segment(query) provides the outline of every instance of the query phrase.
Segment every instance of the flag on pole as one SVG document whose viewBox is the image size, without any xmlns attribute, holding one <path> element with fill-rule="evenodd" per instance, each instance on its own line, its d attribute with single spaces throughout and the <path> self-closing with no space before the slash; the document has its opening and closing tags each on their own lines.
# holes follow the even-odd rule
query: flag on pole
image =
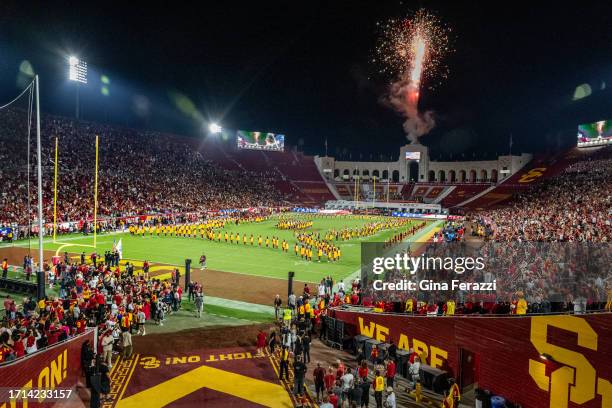
<svg viewBox="0 0 612 408">
<path fill-rule="evenodd" d="M 117 251 L 119 255 L 119 259 L 123 259 L 122 252 L 122 239 L 120 239 L 118 243 L 114 243 L 116 242 L 114 240 L 113 247 L 113 251 Z"/>
</svg>

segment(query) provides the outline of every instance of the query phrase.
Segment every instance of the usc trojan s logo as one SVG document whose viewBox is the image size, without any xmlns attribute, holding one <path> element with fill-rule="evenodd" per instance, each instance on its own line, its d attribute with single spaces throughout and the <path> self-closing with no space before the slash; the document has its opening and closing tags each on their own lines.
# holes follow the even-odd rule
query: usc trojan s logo
<svg viewBox="0 0 612 408">
<path fill-rule="evenodd" d="M 577 334 L 577 345 L 597 352 L 598 344 L 598 335 L 585 319 L 564 315 L 566 316 L 531 317 L 531 329 L 530 340 L 540 354 L 550 356 L 555 366 L 550 376 L 546 375 L 547 365 L 539 361 L 531 359 L 529 361 L 529 373 L 540 389 L 550 393 L 550 408 L 567 408 L 569 401 L 579 405 L 583 404 L 596 398 L 596 394 L 601 396 L 601 408 L 612 407 L 612 384 L 607 379 L 597 378 L 595 369 L 582 353 L 548 343 L 547 338 L 549 325 Z"/>
<path fill-rule="evenodd" d="M 547 169 L 548 168 L 542 167 L 538 167 L 530 170 L 526 173 L 522 175 L 518 181 L 520 183 L 530 183 L 542 176 Z"/>
</svg>

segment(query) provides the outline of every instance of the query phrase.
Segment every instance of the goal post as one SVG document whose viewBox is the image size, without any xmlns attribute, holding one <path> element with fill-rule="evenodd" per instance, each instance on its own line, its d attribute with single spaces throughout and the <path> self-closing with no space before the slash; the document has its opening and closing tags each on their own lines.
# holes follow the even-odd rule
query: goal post
<svg viewBox="0 0 612 408">
<path fill-rule="evenodd" d="M 89 248 L 97 248 L 97 230 L 98 194 L 99 172 L 99 135 L 96 135 L 95 140 L 95 155 L 94 178 L 94 187 L 93 230 L 93 244 L 78 243 L 62 241 L 61 238 L 57 240 L 57 231 L 58 227 L 57 212 L 59 177 L 59 140 L 56 136 L 55 143 L 54 183 L 53 202 L 54 213 L 53 220 L 53 244 L 59 244 L 54 255 L 59 256 L 61 251 L 71 246 Z"/>
</svg>

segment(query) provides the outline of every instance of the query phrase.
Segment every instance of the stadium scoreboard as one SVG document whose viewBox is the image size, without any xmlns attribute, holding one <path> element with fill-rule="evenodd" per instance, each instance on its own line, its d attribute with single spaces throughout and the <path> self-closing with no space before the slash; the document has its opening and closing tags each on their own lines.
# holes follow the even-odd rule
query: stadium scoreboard
<svg viewBox="0 0 612 408">
<path fill-rule="evenodd" d="M 276 134 L 267 132 L 251 131 L 238 130 L 236 137 L 237 147 L 240 149 L 257 150 L 280 151 L 284 151 L 284 142 L 285 136 L 281 134 Z"/>
</svg>

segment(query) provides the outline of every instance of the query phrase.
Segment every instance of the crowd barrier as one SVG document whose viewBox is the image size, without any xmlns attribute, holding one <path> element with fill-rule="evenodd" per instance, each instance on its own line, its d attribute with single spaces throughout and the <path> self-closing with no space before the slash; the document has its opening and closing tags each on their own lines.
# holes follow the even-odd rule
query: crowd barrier
<svg viewBox="0 0 612 408">
<path fill-rule="evenodd" d="M 9 401 L 10 394 L 17 395 L 19 389 L 26 393 L 31 390 L 39 397 L 45 395 L 39 390 L 67 390 L 63 394 L 66 399 L 78 399 L 76 392 L 76 386 L 80 381 L 82 372 L 81 357 L 81 347 L 88 340 L 93 347 L 95 341 L 96 329 L 91 329 L 85 333 L 71 338 L 16 360 L 0 365 L 0 408 L 17 407 L 49 407 L 62 402 L 63 398 L 56 399 L 38 398 L 19 398 Z"/>
</svg>

